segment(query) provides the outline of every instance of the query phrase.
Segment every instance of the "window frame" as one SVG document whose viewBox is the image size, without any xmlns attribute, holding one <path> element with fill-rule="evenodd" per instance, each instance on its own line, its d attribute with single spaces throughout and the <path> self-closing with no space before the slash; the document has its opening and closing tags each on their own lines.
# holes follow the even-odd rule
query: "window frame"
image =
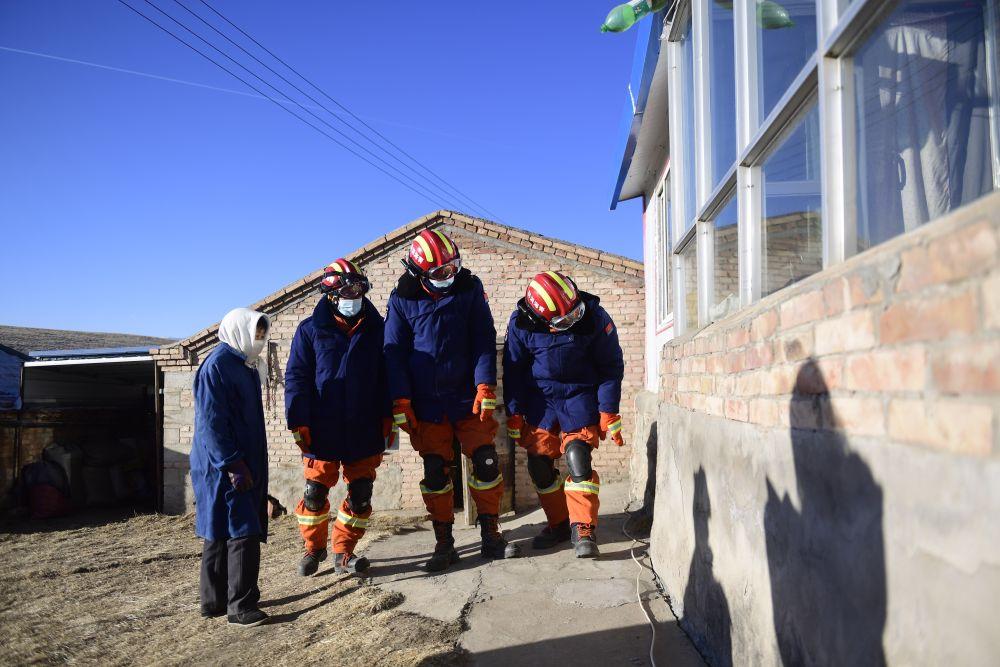
<svg viewBox="0 0 1000 667">
<path fill-rule="evenodd" d="M 655 333 L 659 334 L 668 329 L 673 324 L 675 307 L 672 299 L 668 299 L 673 281 L 670 259 L 674 249 L 670 241 L 672 237 L 670 174 L 669 168 L 654 190 L 655 225 L 654 238 L 656 254 L 654 259 L 657 279 L 655 297 Z"/>
</svg>

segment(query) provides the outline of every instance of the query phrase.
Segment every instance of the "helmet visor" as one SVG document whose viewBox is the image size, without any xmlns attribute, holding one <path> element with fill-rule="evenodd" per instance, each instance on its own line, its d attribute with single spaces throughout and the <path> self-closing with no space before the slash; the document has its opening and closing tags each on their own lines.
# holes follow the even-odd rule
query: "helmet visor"
<svg viewBox="0 0 1000 667">
<path fill-rule="evenodd" d="M 369 291 L 370 287 L 369 281 L 365 277 L 354 274 L 342 274 L 326 278 L 322 284 L 323 292 L 345 299 L 356 299 L 361 297 Z"/>
<path fill-rule="evenodd" d="M 549 323 L 552 329 L 559 331 L 563 331 L 567 330 L 579 322 L 583 317 L 585 313 L 585 303 L 581 301 L 566 315 L 554 317 Z"/>
<path fill-rule="evenodd" d="M 446 280 L 456 275 L 461 270 L 461 258 L 457 257 L 449 263 L 430 269 L 425 273 L 426 277 L 432 280 Z"/>
</svg>

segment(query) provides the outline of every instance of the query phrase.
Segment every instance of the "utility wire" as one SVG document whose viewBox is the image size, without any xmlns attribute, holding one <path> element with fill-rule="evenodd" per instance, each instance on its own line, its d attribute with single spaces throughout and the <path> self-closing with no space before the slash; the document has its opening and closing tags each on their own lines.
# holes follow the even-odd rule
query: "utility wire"
<svg viewBox="0 0 1000 667">
<path fill-rule="evenodd" d="M 496 215 L 451 184 L 373 127 L 309 79 L 230 20 L 205 0 L 198 0 L 233 28 L 242 34 L 260 48 L 320 93 L 334 104 L 363 125 L 388 144 L 425 170 L 450 189 L 485 212 L 494 220 L 502 222 Z"/>
<path fill-rule="evenodd" d="M 432 194 L 435 200 L 443 201 L 447 204 L 449 198 L 440 199 L 440 195 L 422 185 L 403 173 L 397 168 L 374 154 L 351 137 L 300 103 L 294 100 L 288 95 L 238 61 L 180 21 L 165 11 L 150 0 L 142 0 L 148 5 L 169 19 L 231 62 L 280 95 L 303 110 L 319 122 L 349 141 L 361 150 L 390 169 L 413 185 Z"/>
<path fill-rule="evenodd" d="M 173 1 L 206 26 L 308 99 L 320 108 L 331 115 L 365 139 L 384 153 L 427 183 L 432 192 L 444 197 L 445 201 L 453 199 L 454 195 L 443 189 L 437 184 L 373 140 L 315 98 L 282 75 L 197 13 L 178 0 Z M 346 134 L 328 124 L 324 123 L 342 135 L 354 145 L 375 157 L 368 147 L 364 146 Z M 378 157 L 385 165 L 390 166 L 382 158 Z M 294 101 L 299 106 L 305 109 L 306 107 Z M 286 93 L 285 98 L 291 98 Z"/>
<path fill-rule="evenodd" d="M 282 103 L 262 91 L 223 65 L 159 23 L 131 5 L 124 0 L 117 0 L 123 5 L 207 60 L 221 69 L 260 95 L 266 98 L 277 106 L 368 164 L 430 202 L 435 206 L 439 205 L 436 201 L 423 192 L 398 179 L 395 175 L 363 156 L 296 113 Z"/>
</svg>

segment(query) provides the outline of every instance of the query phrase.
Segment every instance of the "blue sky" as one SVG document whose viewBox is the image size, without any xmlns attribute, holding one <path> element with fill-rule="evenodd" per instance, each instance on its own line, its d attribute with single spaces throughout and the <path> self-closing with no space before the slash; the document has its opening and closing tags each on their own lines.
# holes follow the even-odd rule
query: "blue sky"
<svg viewBox="0 0 1000 667">
<path fill-rule="evenodd" d="M 229 308 L 247 304 L 387 232 L 448 202 L 429 202 L 349 154 L 113 0 L 0 0 L 0 293 L 0 324 L 185 336 L 218 320 Z M 566 3 L 380 2 L 208 0 L 213 6 L 360 116 L 508 224 L 638 258 L 641 254 L 641 214 L 635 201 L 607 210 L 621 151 L 619 126 L 636 34 L 602 35 L 598 28 L 614 0 L 588 0 Z M 211 34 L 172 0 L 154 2 L 205 35 Z M 149 74 L 157 78 L 25 54 L 23 50 Z M 142 0 L 128 2 L 180 32 Z M 181 0 L 207 18 L 219 21 L 197 0 Z"/>
</svg>

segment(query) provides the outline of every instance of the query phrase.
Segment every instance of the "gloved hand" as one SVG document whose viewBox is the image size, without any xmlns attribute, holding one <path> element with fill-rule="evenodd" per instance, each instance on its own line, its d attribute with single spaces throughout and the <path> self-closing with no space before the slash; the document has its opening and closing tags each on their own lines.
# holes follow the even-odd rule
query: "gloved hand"
<svg viewBox="0 0 1000 667">
<path fill-rule="evenodd" d="M 291 430 L 296 444 L 304 455 L 310 454 L 311 444 L 311 436 L 309 427 L 301 426 Z"/>
<path fill-rule="evenodd" d="M 479 384 L 477 387 L 477 394 L 474 401 L 472 412 L 480 416 L 480 420 L 484 422 L 491 419 L 497 405 L 495 387 L 485 384 Z"/>
<path fill-rule="evenodd" d="M 254 484 L 251 472 L 244 461 L 241 459 L 228 466 L 227 470 L 230 481 L 233 487 L 240 492 L 245 492 L 250 490 Z"/>
<path fill-rule="evenodd" d="M 508 415 L 507 424 L 507 429 L 508 435 L 516 444 L 520 444 L 520 440 L 522 436 L 521 430 L 524 428 L 524 418 L 519 414 Z"/>
<path fill-rule="evenodd" d="M 414 412 L 412 408 L 410 399 L 399 398 L 393 401 L 393 421 L 396 426 L 411 435 L 418 429 L 418 423 Z"/>
<path fill-rule="evenodd" d="M 399 428 L 394 424 L 393 419 L 389 417 L 385 417 L 382 421 L 382 435 L 385 442 L 385 448 L 388 449 L 392 448 L 395 444 L 398 438 Z"/>
<path fill-rule="evenodd" d="M 625 442 L 622 433 L 622 417 L 618 414 L 600 412 L 600 439 L 604 441 L 609 432 L 612 440 L 617 446 L 624 446 Z"/>
</svg>

